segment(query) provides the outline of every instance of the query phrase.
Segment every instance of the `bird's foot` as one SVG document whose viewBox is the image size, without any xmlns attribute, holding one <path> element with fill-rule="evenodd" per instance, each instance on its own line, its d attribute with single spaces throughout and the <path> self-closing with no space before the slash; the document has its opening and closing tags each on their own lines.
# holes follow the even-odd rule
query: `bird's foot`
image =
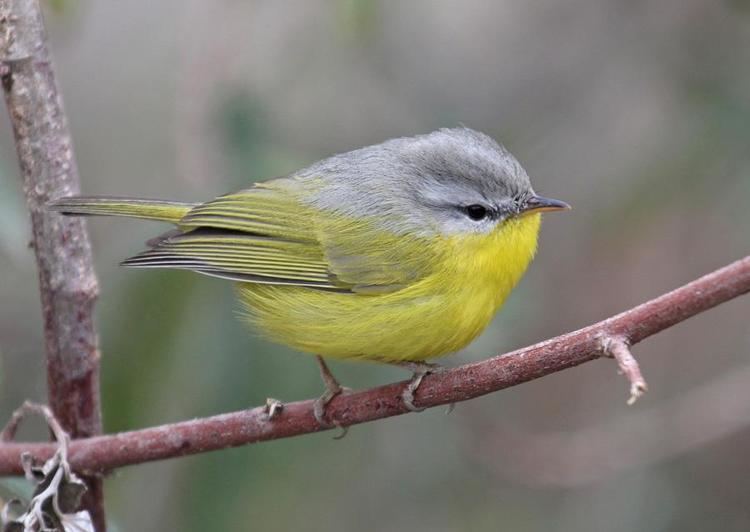
<svg viewBox="0 0 750 532">
<path fill-rule="evenodd" d="M 326 418 L 326 409 L 328 405 L 334 398 L 343 393 L 347 393 L 351 391 L 349 388 L 341 386 L 324 361 L 321 356 L 316 356 L 321 376 L 325 386 L 325 392 L 313 402 L 313 414 L 316 420 L 322 427 L 327 428 L 339 427 L 342 431 L 335 439 L 342 439 L 346 434 L 349 428 L 343 427 L 339 422 L 329 422 Z"/>
<path fill-rule="evenodd" d="M 438 364 L 419 361 L 421 362 L 403 362 L 397 363 L 398 366 L 407 369 L 413 373 L 412 378 L 402 392 L 401 397 L 405 407 L 410 411 L 415 412 L 422 412 L 426 407 L 418 407 L 414 405 L 415 394 L 425 376 L 431 374 L 443 372 L 446 368 Z"/>
<path fill-rule="evenodd" d="M 316 420 L 322 427 L 331 428 L 336 425 L 333 425 L 325 419 L 327 405 L 337 396 L 344 393 L 345 389 L 340 386 L 333 388 L 327 388 L 323 394 L 314 401 L 313 406 L 313 413 Z"/>
</svg>

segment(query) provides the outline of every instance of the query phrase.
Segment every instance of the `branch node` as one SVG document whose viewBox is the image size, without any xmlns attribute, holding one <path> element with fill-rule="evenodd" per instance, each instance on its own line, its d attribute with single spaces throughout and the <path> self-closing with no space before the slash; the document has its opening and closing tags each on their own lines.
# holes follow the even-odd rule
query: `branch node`
<svg viewBox="0 0 750 532">
<path fill-rule="evenodd" d="M 628 343 L 623 337 L 603 336 L 601 342 L 602 352 L 604 356 L 614 358 L 618 364 L 619 372 L 627 378 L 630 384 L 630 395 L 627 401 L 628 406 L 633 405 L 639 398 L 643 396 L 648 389 L 647 383 L 642 375 L 638 362 L 631 353 Z"/>
<path fill-rule="evenodd" d="M 263 408 L 266 415 L 269 421 L 274 419 L 283 411 L 284 407 L 284 403 L 276 399 L 270 397 L 266 399 L 266 402 Z"/>
</svg>

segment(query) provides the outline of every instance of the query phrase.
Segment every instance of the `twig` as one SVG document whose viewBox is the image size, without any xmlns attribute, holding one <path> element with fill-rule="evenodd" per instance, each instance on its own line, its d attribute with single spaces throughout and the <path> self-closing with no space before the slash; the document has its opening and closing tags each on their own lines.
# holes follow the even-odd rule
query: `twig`
<svg viewBox="0 0 750 532">
<path fill-rule="evenodd" d="M 0 434 L 0 441 L 4 442 L 13 440 L 20 424 L 29 414 L 35 414 L 43 417 L 57 442 L 63 444 L 64 452 L 67 453 L 68 435 L 47 406 L 35 403 L 26 400 L 22 405 L 13 412 L 10 419 Z"/>
<path fill-rule="evenodd" d="M 49 200 L 79 193 L 79 179 L 71 138 L 47 47 L 43 20 L 37 0 L 0 0 L 0 58 L 2 86 L 13 129 L 28 209 L 31 215 L 32 237 L 38 268 L 45 332 L 49 404 L 57 419 L 73 438 L 93 436 L 101 432 L 99 393 L 99 354 L 93 320 L 93 306 L 98 293 L 98 286 L 92 265 L 89 242 L 81 220 L 62 217 L 44 208 Z M 105 530 L 100 479 L 88 478 L 87 508 L 94 518 L 98 532 Z"/>
<path fill-rule="evenodd" d="M 620 373 L 624 375 L 628 380 L 630 384 L 630 395 L 626 405 L 632 406 L 648 389 L 647 384 L 642 375 L 639 364 L 632 354 L 627 343 L 624 339 L 616 337 L 602 337 L 602 350 L 605 356 L 611 357 L 615 359 L 618 365 Z"/>
<path fill-rule="evenodd" d="M 671 292 L 599 323 L 510 353 L 427 376 L 417 392 L 416 406 L 430 407 L 463 401 L 516 385 L 599 358 L 602 354 L 601 337 L 606 336 L 624 338 L 631 345 L 706 310 L 750 291 L 750 255 Z M 70 463 L 78 470 L 106 472 L 118 467 L 288 437 L 325 430 L 315 421 L 312 400 L 287 404 L 271 420 L 265 407 L 128 432 L 73 441 L 70 448 Z M 343 427 L 407 413 L 400 395 L 408 382 L 401 382 L 336 397 L 327 406 L 327 416 Z M 54 446 L 39 443 L 19 444 L 0 444 L 0 474 L 20 474 L 19 460 L 22 452 L 29 452 L 39 459 L 54 453 Z"/>
</svg>

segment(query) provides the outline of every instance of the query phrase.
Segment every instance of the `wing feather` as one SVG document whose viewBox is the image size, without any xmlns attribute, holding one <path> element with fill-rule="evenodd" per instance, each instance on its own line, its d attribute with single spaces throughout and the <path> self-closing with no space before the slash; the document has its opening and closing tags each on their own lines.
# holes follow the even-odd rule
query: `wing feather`
<svg viewBox="0 0 750 532">
<path fill-rule="evenodd" d="M 306 243 L 288 242 L 246 233 L 225 234 L 198 229 L 162 240 L 155 248 L 143 252 L 123 262 L 125 266 L 140 267 L 164 267 L 193 270 L 235 280 L 246 280 L 270 282 L 281 281 L 285 284 L 295 284 L 331 288 L 343 288 L 334 284 L 323 255 Z"/>
<path fill-rule="evenodd" d="M 179 233 L 171 232 L 152 242 L 153 247 L 123 262 L 126 266 L 145 268 L 171 268 L 184 269 L 241 282 L 303 286 L 321 289 L 371 294 L 395 291 L 416 281 L 429 273 L 433 263 L 430 248 L 422 239 L 389 233 L 370 220 L 346 217 L 332 211 L 319 211 L 302 203 L 288 186 L 274 186 L 273 181 L 257 185 L 253 188 L 224 196 L 194 207 L 179 221 Z"/>
</svg>

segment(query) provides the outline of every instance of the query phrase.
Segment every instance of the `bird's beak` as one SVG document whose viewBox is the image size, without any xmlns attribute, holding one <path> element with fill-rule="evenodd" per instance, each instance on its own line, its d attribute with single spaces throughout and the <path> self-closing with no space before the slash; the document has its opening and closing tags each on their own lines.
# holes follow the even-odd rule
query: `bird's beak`
<svg viewBox="0 0 750 532">
<path fill-rule="evenodd" d="M 529 197 L 521 208 L 521 214 L 526 214 L 534 212 L 561 211 L 559 210 L 570 210 L 572 206 L 562 201 L 543 197 L 534 195 L 534 196 Z"/>
</svg>

